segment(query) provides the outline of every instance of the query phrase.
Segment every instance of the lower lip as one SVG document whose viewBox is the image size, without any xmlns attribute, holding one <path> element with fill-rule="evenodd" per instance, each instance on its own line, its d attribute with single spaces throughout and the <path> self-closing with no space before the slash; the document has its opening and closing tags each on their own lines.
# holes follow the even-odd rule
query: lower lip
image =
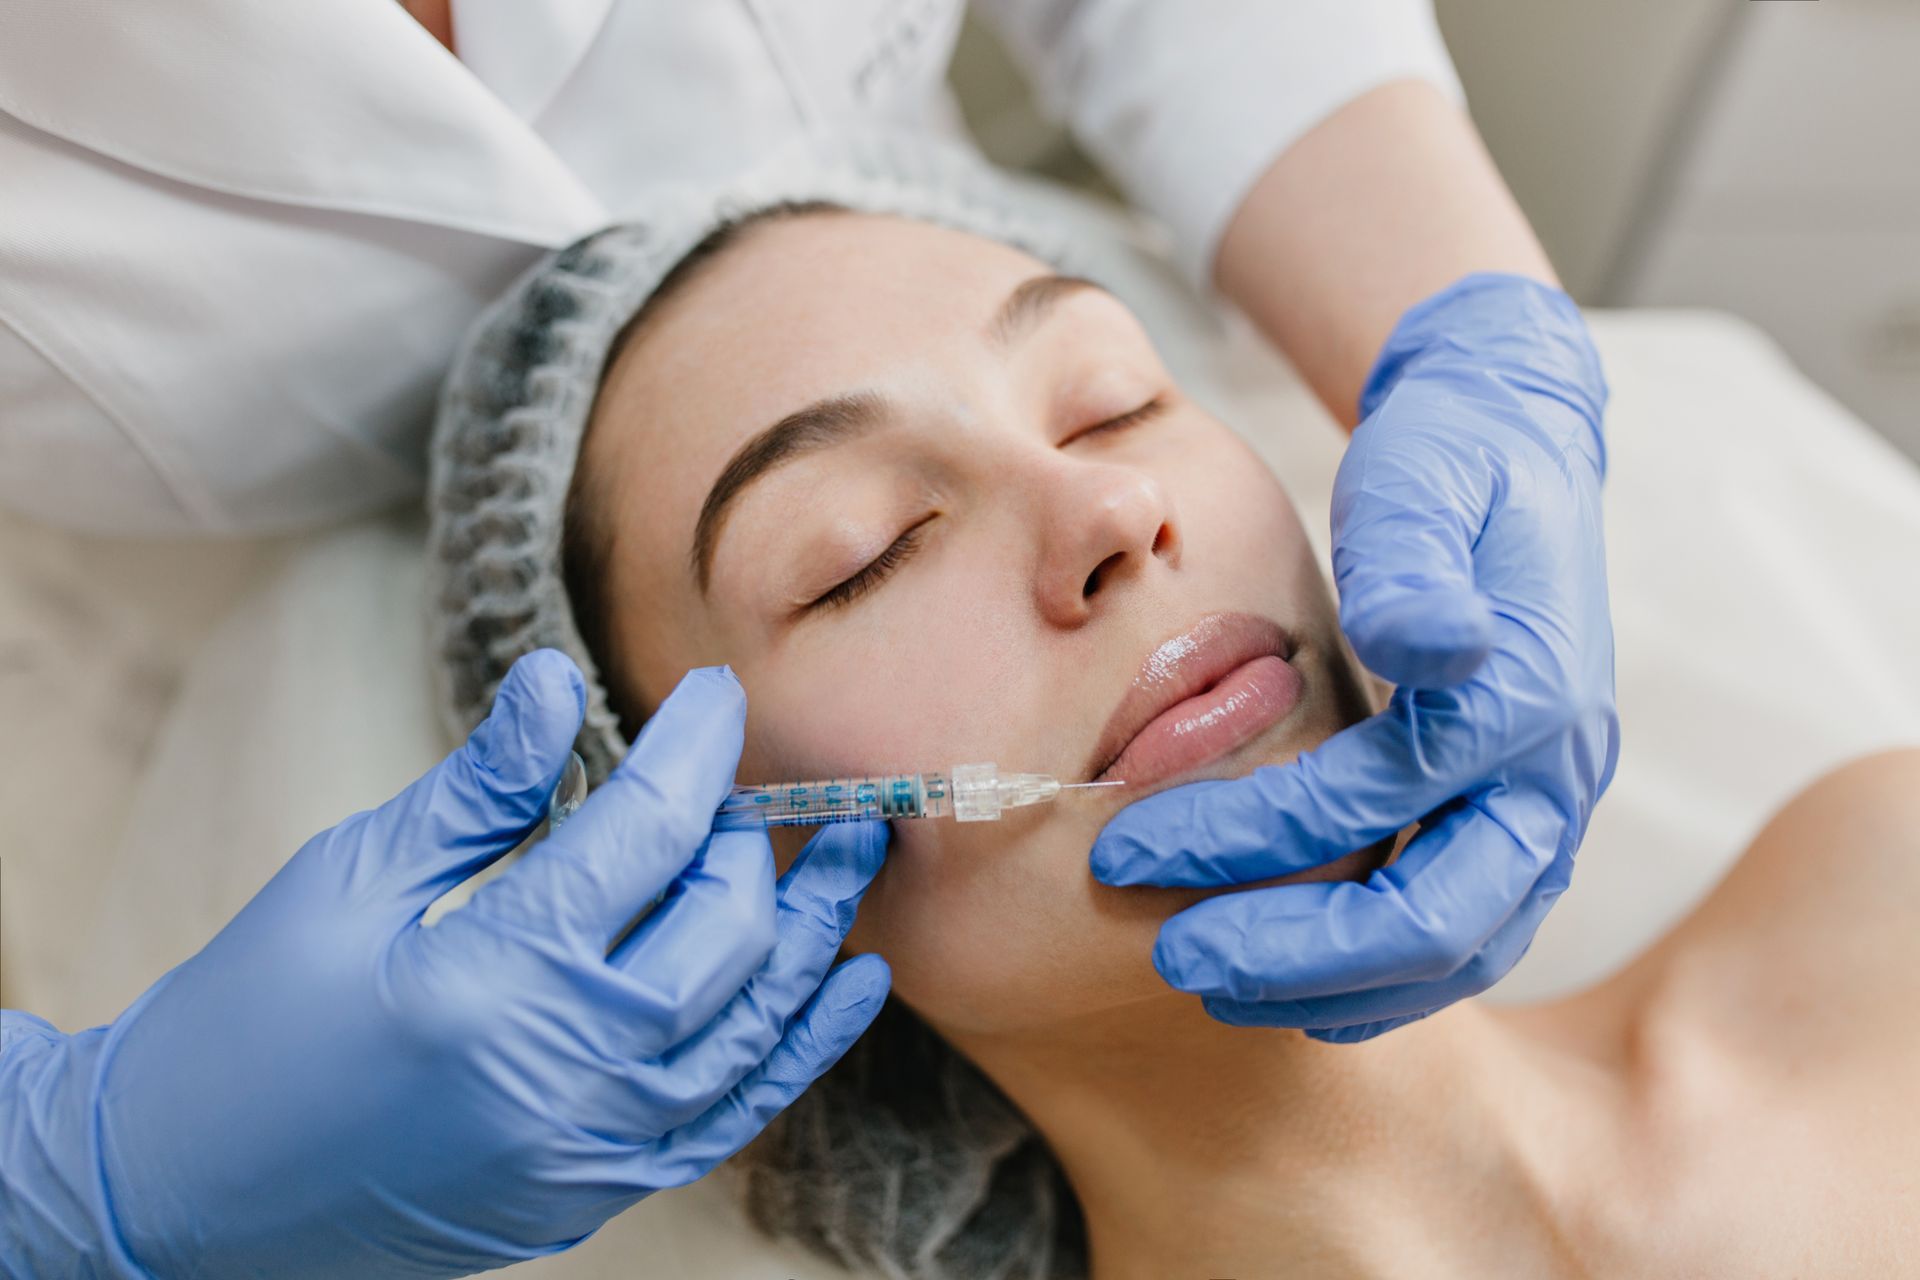
<svg viewBox="0 0 1920 1280">
<path fill-rule="evenodd" d="M 1170 707 L 1144 726 L 1099 778 L 1125 780 L 1129 796 L 1137 795 L 1135 788 L 1163 781 L 1223 756 L 1254 739 L 1285 718 L 1299 702 L 1304 683 L 1297 669 L 1278 656 L 1264 655 L 1235 668 L 1209 688 Z"/>
</svg>

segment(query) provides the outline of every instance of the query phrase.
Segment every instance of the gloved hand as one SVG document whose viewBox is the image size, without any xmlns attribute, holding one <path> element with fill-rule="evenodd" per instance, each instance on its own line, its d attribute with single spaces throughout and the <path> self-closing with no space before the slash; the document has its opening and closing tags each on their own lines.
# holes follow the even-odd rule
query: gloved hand
<svg viewBox="0 0 1920 1280">
<path fill-rule="evenodd" d="M 766 835 L 708 831 L 742 751 L 745 695 L 726 668 L 694 671 L 662 705 L 623 764 L 569 822 L 430 928 L 418 922 L 432 899 L 515 845 L 540 818 L 582 718 L 581 678 L 564 656 L 542 650 L 513 667 L 487 720 L 461 749 L 389 803 L 313 838 L 201 952 L 164 976 L 111 1025 L 69 1036 L 13 1018 L 0 1064 L 0 1245 L 8 1275 L 456 1276 L 567 1248 L 648 1192 L 693 1181 L 741 1147 L 843 1053 L 877 1014 L 890 979 L 879 957 L 859 956 L 827 972 L 887 844 L 883 824 L 837 825 L 813 841 L 776 887 Z M 609 954 L 624 926 L 663 889 L 665 901 Z"/>
<path fill-rule="evenodd" d="M 1568 879 L 1593 807 L 1611 779 L 1619 749 L 1599 493 L 1606 463 L 1601 421 L 1608 389 L 1580 312 L 1564 293 L 1524 277 L 1475 274 L 1410 309 L 1392 333 L 1363 391 L 1360 424 L 1336 477 L 1332 509 L 1333 557 L 1343 628 L 1363 663 L 1398 686 L 1386 711 L 1341 732 L 1289 765 L 1264 767 L 1243 779 L 1178 787 L 1125 808 L 1108 824 L 1092 850 L 1092 872 L 1107 884 L 1224 885 L 1304 870 L 1423 822 L 1400 858 L 1365 881 L 1275 886 L 1216 895 L 1164 924 L 1153 955 L 1159 973 L 1225 1023 L 1303 1028 L 1324 1041 L 1362 1040 L 1488 988 L 1517 962 Z"/>
</svg>

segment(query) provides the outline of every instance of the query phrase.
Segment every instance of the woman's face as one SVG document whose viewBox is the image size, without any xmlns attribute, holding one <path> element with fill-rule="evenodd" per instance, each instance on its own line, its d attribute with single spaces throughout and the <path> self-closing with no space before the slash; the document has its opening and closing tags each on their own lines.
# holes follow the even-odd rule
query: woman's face
<svg viewBox="0 0 1920 1280">
<path fill-rule="evenodd" d="M 743 780 L 764 781 L 925 769 L 978 761 L 1085 782 L 1138 724 L 1184 691 L 1189 655 L 1276 651 L 1142 736 L 1114 772 L 1131 786 L 1073 793 L 991 823 L 896 822 L 888 861 L 862 905 L 849 950 L 881 952 L 893 967 L 896 992 L 939 1028 L 978 1035 L 1015 1031 L 1170 993 L 1150 965 L 1157 925 L 1205 891 L 1103 887 L 1090 876 L 1088 850 L 1120 805 L 1181 781 L 1234 776 L 1293 756 L 1366 712 L 1322 578 L 1287 494 L 1248 447 L 1179 392 L 1131 312 L 1097 287 L 1054 281 L 1047 265 L 999 243 L 907 219 L 831 212 L 758 224 L 661 305 L 619 353 L 601 391 L 582 464 L 608 536 L 610 636 L 628 680 L 652 706 L 689 667 L 729 662 L 749 694 Z"/>
</svg>

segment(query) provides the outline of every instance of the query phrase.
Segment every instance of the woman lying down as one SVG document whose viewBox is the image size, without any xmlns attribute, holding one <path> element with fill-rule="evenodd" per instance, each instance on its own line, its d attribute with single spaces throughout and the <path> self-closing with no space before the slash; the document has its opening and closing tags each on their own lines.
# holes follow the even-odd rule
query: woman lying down
<svg viewBox="0 0 1920 1280">
<path fill-rule="evenodd" d="M 900 822 L 846 946 L 890 962 L 894 998 L 857 1046 L 734 1162 L 759 1227 L 854 1268 L 899 1277 L 1074 1277 L 1895 1275 L 1920 1260 L 1920 752 L 1883 755 L 1846 767 L 1790 800 L 1706 903 L 1618 976 L 1580 995 L 1522 1009 L 1467 1002 L 1361 1045 L 1327 1045 L 1293 1031 L 1228 1027 L 1158 977 L 1150 958 L 1160 923 L 1214 891 L 1105 887 L 1089 875 L 1088 848 L 1121 804 L 1168 787 L 1290 760 L 1373 710 L 1287 492 L 1235 434 L 1183 396 L 1125 304 L 1016 245 L 1047 249 L 990 200 L 869 177 L 814 184 L 833 202 L 736 202 L 725 221 L 611 230 L 551 260 L 491 314 L 450 389 L 438 440 L 439 553 L 451 560 L 447 659 L 458 714 L 478 720 L 492 684 L 521 651 L 552 643 L 589 659 L 603 689 L 580 741 L 599 777 L 685 670 L 726 661 L 749 693 L 743 780 L 819 777 L 973 762 L 1129 783 L 980 824 Z M 1115 716 L 1253 659 L 1182 732 L 1116 742 Z M 512 568 L 526 558 L 564 570 L 565 591 L 543 596 Z M 1322 878 L 1367 878 L 1392 852 L 1376 847 L 1323 869 Z M 783 868 L 800 840 L 775 840 Z"/>
</svg>

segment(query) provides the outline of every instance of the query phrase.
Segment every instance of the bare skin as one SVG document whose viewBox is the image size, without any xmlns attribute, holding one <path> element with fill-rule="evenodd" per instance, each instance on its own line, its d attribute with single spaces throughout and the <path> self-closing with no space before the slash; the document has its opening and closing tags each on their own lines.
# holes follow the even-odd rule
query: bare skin
<svg viewBox="0 0 1920 1280">
<path fill-rule="evenodd" d="M 1293 1276 L 1882 1276 L 1908 1274 L 1920 1247 L 1920 1111 L 1912 1102 L 1920 1034 L 1920 750 L 1859 760 L 1807 789 L 1767 825 L 1723 884 L 1688 918 L 1619 976 L 1571 999 L 1505 1010 L 1470 1001 L 1362 1046 L 1321 1046 L 1295 1032 L 1222 1029 L 1198 1011 L 1179 1028 L 1132 1014 L 1052 1055 L 989 1046 L 981 1059 L 1042 1124 L 1072 1171 L 1090 1220 L 1098 1280 L 1197 1275 L 1249 1278 Z M 1197 1061 L 1207 1097 L 1173 1109 L 1152 1100 L 1161 1090 L 1194 1089 Z M 1260 1035 L 1285 1042 L 1270 1056 L 1240 1043 Z M 1178 1055 L 1155 1054 L 1151 1041 L 1178 1035 Z"/>
<path fill-rule="evenodd" d="M 1622 975 L 1576 998 L 1518 1011 L 1465 1003 L 1360 1046 L 1326 1046 L 1291 1031 L 1230 1029 L 1160 981 L 1148 959 L 1160 923 L 1208 892 L 1110 888 L 1091 880 L 1086 851 L 1119 800 L 1089 799 L 994 825 L 901 824 L 848 945 L 887 957 L 901 998 L 993 1077 L 1047 1136 L 1086 1212 L 1096 1280 L 1315 1275 L 1887 1275 L 1920 1252 L 1912 1062 L 1920 1055 L 1920 751 L 1853 765 L 1789 805 L 1702 909 Z M 694 664 L 731 662 L 750 695 L 744 777 L 813 776 L 970 758 L 1073 774 L 1146 651 L 1206 610 L 1232 608 L 1271 617 L 1300 638 L 1301 705 L 1261 737 L 1166 786 L 1293 759 L 1369 709 L 1286 492 L 1230 432 L 1181 395 L 1124 306 L 1098 291 L 1074 290 L 1010 346 L 989 323 L 1007 296 L 1048 269 L 1007 246 L 900 219 L 832 213 L 759 226 L 705 267 L 619 352 L 603 387 L 581 461 L 608 516 L 618 661 L 643 706 Z M 744 490 L 718 538 L 704 591 L 688 555 L 701 498 L 735 452 L 770 423 L 816 399 L 858 392 L 887 396 L 900 410 L 889 424 L 781 467 Z M 912 529 L 920 548 L 850 603 L 810 604 Z M 1100 425 L 1157 396 L 1167 411 L 1119 429 Z M 1325 873 L 1362 877 L 1374 863 L 1360 858 Z"/>
<path fill-rule="evenodd" d="M 1408 79 L 1379 86 L 1339 108 L 1275 158 L 1238 208 L 1222 236 L 1214 262 L 1214 283 L 1285 353 L 1336 419 L 1350 429 L 1355 425 L 1361 387 L 1389 333 L 1405 309 L 1473 271 L 1497 271 L 1530 276 L 1557 285 L 1555 272 L 1467 116 L 1431 84 Z"/>
<path fill-rule="evenodd" d="M 1513 1015 L 1515 1030 L 1613 1067 L 1626 1081 L 1630 1106 L 1618 1183 L 1593 1187 L 1563 1211 L 1595 1274 L 1621 1274 L 1631 1258 L 1648 1257 L 1666 1274 L 1885 1275 L 1909 1273 L 1920 1254 L 1920 1113 L 1913 1100 L 1920 1032 L 1920 749 L 1879 754 L 1840 768 L 1800 794 L 1769 823 L 1730 874 L 1695 912 L 1621 974 L 1582 996 Z"/>
<path fill-rule="evenodd" d="M 402 6 L 413 17 L 440 43 L 451 52 L 455 52 L 451 0 L 401 0 Z"/>
</svg>

